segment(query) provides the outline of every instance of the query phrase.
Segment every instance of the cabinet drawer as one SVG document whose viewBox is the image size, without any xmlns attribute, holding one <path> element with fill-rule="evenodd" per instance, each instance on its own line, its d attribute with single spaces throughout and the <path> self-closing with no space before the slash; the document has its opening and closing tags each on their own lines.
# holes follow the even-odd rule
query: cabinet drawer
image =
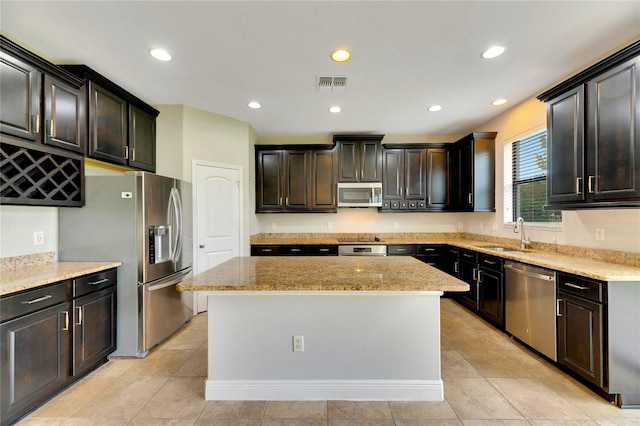
<svg viewBox="0 0 640 426">
<path fill-rule="evenodd" d="M 73 298 L 74 298 L 110 287 L 117 283 L 117 270 L 114 269 L 109 270 L 77 278 L 73 282 Z"/>
<path fill-rule="evenodd" d="M 308 247 L 308 254 L 314 256 L 337 256 L 338 252 L 338 245 L 312 245 Z"/>
<path fill-rule="evenodd" d="M 0 321 L 5 321 L 61 303 L 66 302 L 68 281 L 64 281 L 53 285 L 42 287 L 0 299 Z"/>
<path fill-rule="evenodd" d="M 258 246 L 251 246 L 251 256 L 265 256 L 280 255 L 280 246 L 276 245 L 262 245 Z"/>
<path fill-rule="evenodd" d="M 459 252 L 459 256 L 460 260 L 463 260 L 474 263 L 477 263 L 478 259 L 478 254 L 475 252 L 464 249 L 460 249 Z"/>
<path fill-rule="evenodd" d="M 402 245 L 388 245 L 387 248 L 387 254 L 390 255 L 406 255 L 410 256 L 414 255 L 414 250 L 415 246 L 410 244 L 404 244 Z"/>
<path fill-rule="evenodd" d="M 438 255 L 438 256 L 442 254 L 442 247 L 444 246 L 438 245 L 417 245 L 416 248 L 416 255 L 429 255 L 427 256 L 434 255 Z"/>
<path fill-rule="evenodd" d="M 280 255 L 292 255 L 290 256 L 307 255 L 308 253 L 308 247 L 304 245 L 286 245 L 280 247 Z"/>
<path fill-rule="evenodd" d="M 499 272 L 503 272 L 503 260 L 499 258 L 482 254 L 478 254 L 478 262 L 479 266 L 484 268 L 493 270 Z"/>
<path fill-rule="evenodd" d="M 558 290 L 567 293 L 573 294 L 580 297 L 600 302 L 605 302 L 606 296 L 605 292 L 606 288 L 605 284 L 603 282 L 595 281 L 580 277 L 558 273 Z"/>
</svg>

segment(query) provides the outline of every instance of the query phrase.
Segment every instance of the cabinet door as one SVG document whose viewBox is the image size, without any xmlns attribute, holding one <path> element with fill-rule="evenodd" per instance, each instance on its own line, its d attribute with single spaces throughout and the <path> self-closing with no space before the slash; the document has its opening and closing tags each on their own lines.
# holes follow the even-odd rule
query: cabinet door
<svg viewBox="0 0 640 426">
<path fill-rule="evenodd" d="M 450 157 L 449 150 L 445 148 L 427 149 L 427 208 L 434 210 L 443 210 L 449 207 L 451 202 L 450 197 L 450 188 L 449 184 L 450 168 Z"/>
<path fill-rule="evenodd" d="M 473 210 L 474 194 L 473 195 L 474 180 L 474 172 L 473 139 L 466 139 L 457 143 L 458 177 L 457 181 L 458 185 L 458 191 L 456 203 L 457 208 L 461 210 Z"/>
<path fill-rule="evenodd" d="M 339 159 L 339 182 L 358 182 L 359 174 L 358 176 L 359 160 L 359 147 L 357 142 L 339 142 L 337 143 Z"/>
<path fill-rule="evenodd" d="M 385 149 L 383 152 L 383 199 L 388 200 L 398 200 L 403 199 L 404 181 L 403 183 L 404 173 L 403 171 L 404 149 Z"/>
<path fill-rule="evenodd" d="M 51 395 L 55 391 L 67 384 L 69 359 L 69 331 L 70 321 L 67 303 L 62 303 L 7 322 L 0 326 L 0 418 L 8 423 Z"/>
<path fill-rule="evenodd" d="M 312 189 L 311 200 L 312 202 L 311 209 L 321 211 L 334 211 L 337 207 L 337 158 L 335 150 L 312 150 L 311 155 L 312 162 L 311 171 L 313 175 L 311 181 L 311 191 Z"/>
<path fill-rule="evenodd" d="M 77 88 L 67 84 L 51 76 L 45 75 L 44 82 L 44 143 L 84 154 L 86 143 L 86 95 L 83 87 Z"/>
<path fill-rule="evenodd" d="M 3 52 L 0 52 L 0 108 L 2 112 L 0 120 L 0 131 L 3 133 L 34 141 L 40 140 L 40 122 L 42 118 L 40 109 L 41 87 L 41 72 L 35 68 Z"/>
<path fill-rule="evenodd" d="M 73 313 L 74 323 L 72 376 L 80 375 L 98 364 L 114 351 L 116 346 L 116 287 L 111 287 L 73 300 Z"/>
<path fill-rule="evenodd" d="M 479 268 L 478 279 L 478 308 L 479 314 L 500 328 L 504 328 L 504 283 L 503 274 L 484 268 Z"/>
<path fill-rule="evenodd" d="M 292 151 L 284 150 L 284 156 L 285 172 L 284 176 L 285 188 L 285 200 L 284 207 L 288 210 L 308 210 L 311 204 L 310 202 L 309 183 L 311 178 L 311 174 L 309 170 L 309 151 Z"/>
<path fill-rule="evenodd" d="M 602 326 L 602 305 L 559 292 L 560 311 L 558 319 L 558 362 L 599 387 L 603 387 Z"/>
<path fill-rule="evenodd" d="M 584 125 L 584 86 L 579 87 L 549 102 L 547 106 L 548 143 L 547 152 L 548 171 L 547 176 L 547 202 L 551 203 L 584 200 L 585 188 L 583 163 L 584 143 L 583 129 Z"/>
<path fill-rule="evenodd" d="M 156 118 L 151 115 L 132 105 L 129 105 L 129 127 L 128 131 L 129 139 L 129 165 L 138 168 L 155 173 L 156 163 Z"/>
<path fill-rule="evenodd" d="M 127 164 L 128 157 L 127 134 L 127 102 L 104 89 L 92 82 L 89 82 L 89 156 L 95 158 L 119 164 Z"/>
<path fill-rule="evenodd" d="M 404 198 L 408 200 L 425 200 L 427 196 L 426 181 L 427 155 L 427 149 L 404 149 Z"/>
<path fill-rule="evenodd" d="M 382 176 L 381 166 L 382 152 L 380 143 L 371 141 L 363 141 L 359 143 L 360 171 L 359 182 L 381 182 Z"/>
<path fill-rule="evenodd" d="M 470 285 L 470 291 L 462 293 L 457 293 L 457 297 L 460 302 L 476 312 L 477 310 L 477 299 L 478 295 L 477 282 L 476 278 L 478 269 L 476 263 L 467 262 L 461 260 L 459 263 L 459 278 Z"/>
<path fill-rule="evenodd" d="M 588 83 L 587 107 L 588 111 L 588 175 L 587 189 L 592 200 L 614 201 L 640 197 L 640 95 L 640 57 L 629 61 L 605 73 Z"/>
<path fill-rule="evenodd" d="M 280 150 L 261 150 L 256 152 L 256 163 L 257 167 L 256 186 L 256 212 L 265 212 L 282 211 L 284 203 L 283 182 L 284 165 L 283 152 Z"/>
</svg>

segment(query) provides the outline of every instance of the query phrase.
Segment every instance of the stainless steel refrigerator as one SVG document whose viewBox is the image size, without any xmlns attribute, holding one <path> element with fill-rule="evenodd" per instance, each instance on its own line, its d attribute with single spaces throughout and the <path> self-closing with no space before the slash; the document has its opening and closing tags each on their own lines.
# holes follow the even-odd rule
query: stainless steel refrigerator
<svg viewBox="0 0 640 426">
<path fill-rule="evenodd" d="M 120 261 L 123 265 L 118 268 L 117 305 L 117 349 L 111 356 L 129 356 L 144 357 L 153 346 L 170 336 L 192 317 L 192 294 L 177 292 L 175 285 L 192 274 L 192 256 L 191 183 L 144 172 L 128 172 L 117 176 L 86 176 L 85 206 L 81 208 L 65 208 L 59 210 L 59 261 Z"/>
</svg>

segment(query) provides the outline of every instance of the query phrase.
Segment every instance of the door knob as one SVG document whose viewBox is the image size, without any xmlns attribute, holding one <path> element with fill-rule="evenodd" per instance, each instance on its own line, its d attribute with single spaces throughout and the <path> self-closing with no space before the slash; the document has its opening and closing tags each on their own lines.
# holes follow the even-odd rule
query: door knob
<svg viewBox="0 0 640 426">
<path fill-rule="evenodd" d="M 200 244 L 199 247 L 201 248 L 205 248 L 205 244 Z"/>
</svg>

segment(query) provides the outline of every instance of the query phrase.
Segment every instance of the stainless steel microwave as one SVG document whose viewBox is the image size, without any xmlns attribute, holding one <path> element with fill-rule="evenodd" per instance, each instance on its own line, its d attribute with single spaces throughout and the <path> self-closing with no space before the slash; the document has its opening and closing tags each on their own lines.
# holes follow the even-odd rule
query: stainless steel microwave
<svg viewBox="0 0 640 426">
<path fill-rule="evenodd" d="M 338 207 L 382 207 L 382 183 L 338 183 Z"/>
</svg>

